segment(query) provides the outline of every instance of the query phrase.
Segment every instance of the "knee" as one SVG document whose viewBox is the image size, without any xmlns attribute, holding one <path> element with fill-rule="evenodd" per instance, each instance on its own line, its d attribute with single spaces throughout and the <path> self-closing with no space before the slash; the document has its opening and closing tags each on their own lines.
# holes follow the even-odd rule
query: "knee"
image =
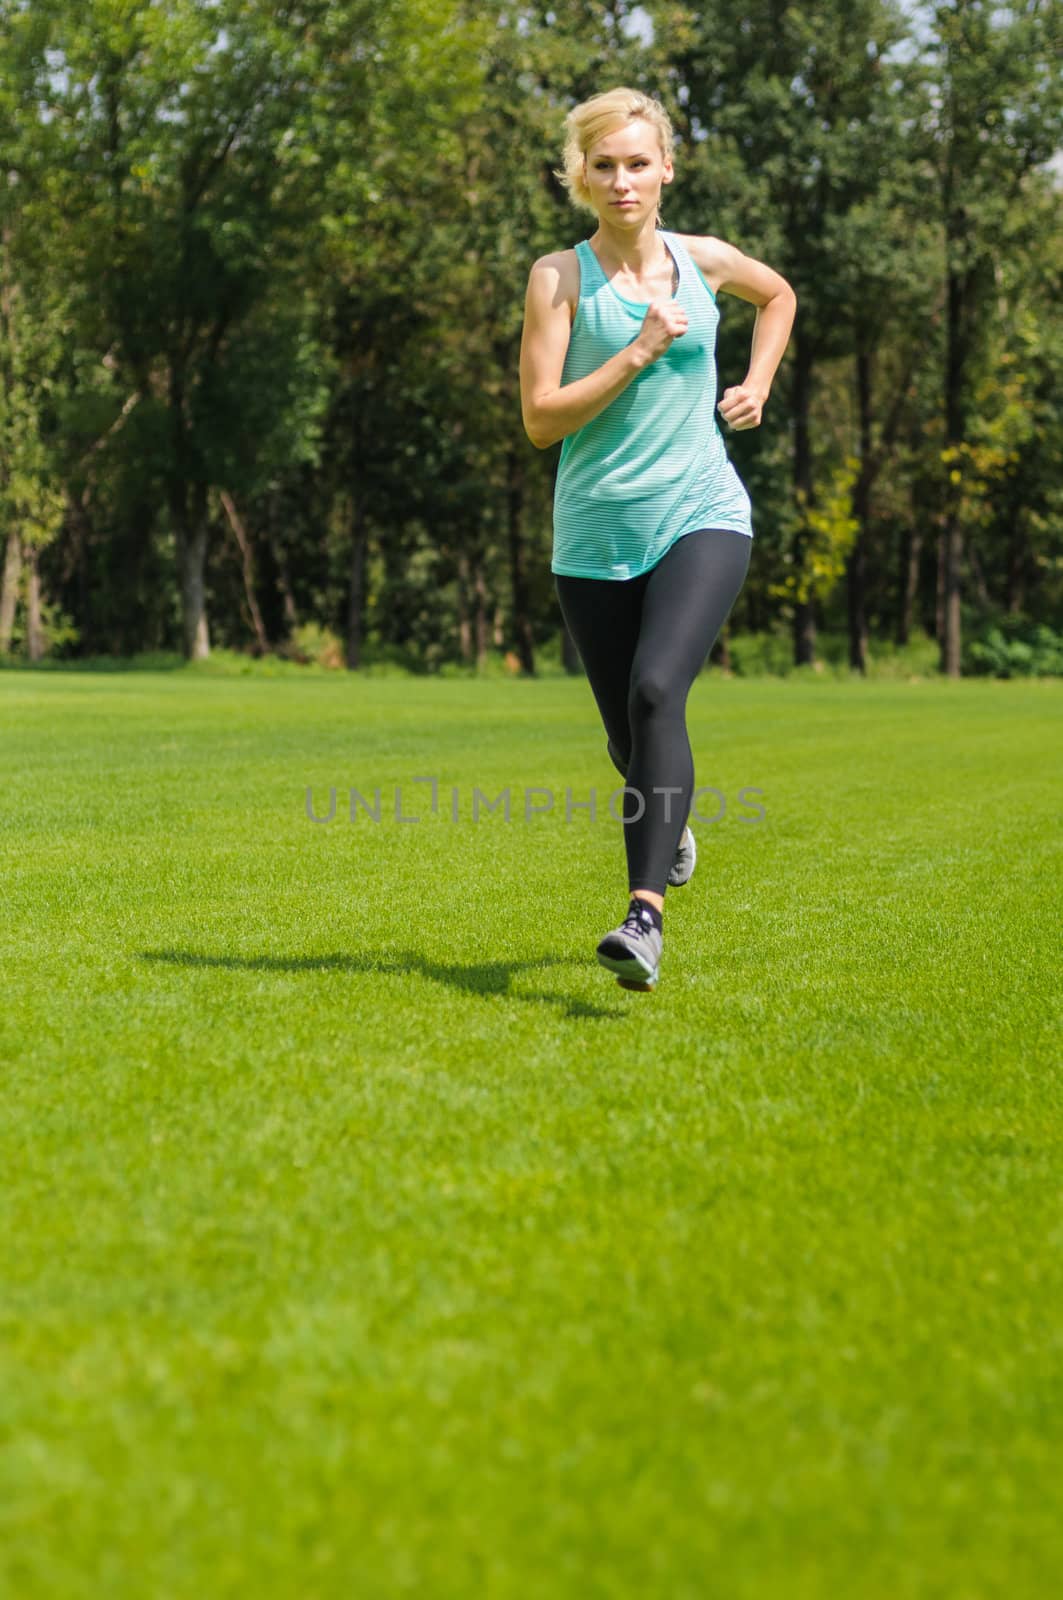
<svg viewBox="0 0 1063 1600">
<path fill-rule="evenodd" d="M 647 669 L 639 672 L 633 679 L 629 693 L 629 718 L 632 723 L 644 721 L 669 710 L 672 696 L 669 686 L 659 674 Z"/>
</svg>

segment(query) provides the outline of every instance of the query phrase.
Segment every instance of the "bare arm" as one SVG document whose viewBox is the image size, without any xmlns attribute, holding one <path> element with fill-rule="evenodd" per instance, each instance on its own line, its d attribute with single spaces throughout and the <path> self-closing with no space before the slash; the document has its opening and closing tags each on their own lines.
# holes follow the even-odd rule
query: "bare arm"
<svg viewBox="0 0 1063 1600">
<path fill-rule="evenodd" d="M 732 428 L 738 430 L 758 426 L 778 366 L 787 347 L 798 301 L 790 283 L 773 269 L 722 240 L 708 236 L 681 236 L 688 250 L 714 292 L 722 289 L 757 306 L 749 365 L 743 383 L 725 389 L 717 409 Z"/>
<path fill-rule="evenodd" d="M 585 377 L 562 387 L 561 378 L 571 330 L 563 257 L 555 255 L 541 258 L 532 267 L 528 281 L 520 360 L 521 403 L 524 426 L 530 441 L 541 450 L 574 432 L 600 414 L 656 355 L 640 336 Z"/>
</svg>

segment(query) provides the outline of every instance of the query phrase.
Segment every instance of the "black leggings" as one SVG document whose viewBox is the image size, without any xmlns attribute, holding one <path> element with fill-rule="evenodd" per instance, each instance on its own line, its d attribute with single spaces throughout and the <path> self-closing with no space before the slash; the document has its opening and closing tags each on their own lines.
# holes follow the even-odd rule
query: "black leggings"
<svg viewBox="0 0 1063 1600">
<path fill-rule="evenodd" d="M 561 612 L 580 656 L 605 727 L 608 752 L 630 791 L 622 797 L 629 890 L 646 889 L 665 895 L 669 871 L 690 811 L 694 788 L 694 764 L 685 722 L 687 696 L 743 586 L 751 556 L 752 538 L 737 531 L 707 528 L 680 536 L 651 570 L 629 580 L 606 580 L 554 574 Z"/>
</svg>

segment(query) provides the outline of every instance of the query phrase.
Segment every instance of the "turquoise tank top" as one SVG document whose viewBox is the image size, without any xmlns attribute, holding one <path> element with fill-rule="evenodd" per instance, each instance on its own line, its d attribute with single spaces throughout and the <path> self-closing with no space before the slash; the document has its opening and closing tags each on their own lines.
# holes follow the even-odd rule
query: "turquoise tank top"
<svg viewBox="0 0 1063 1600">
<path fill-rule="evenodd" d="M 600 414 L 563 440 L 554 490 L 552 573 L 618 580 L 636 577 L 655 565 L 674 542 L 688 532 L 707 527 L 731 529 L 753 537 L 750 497 L 728 456 L 716 416 L 715 342 L 719 315 L 716 298 L 680 240 L 671 231 L 659 230 L 678 267 L 679 282 L 674 298 L 688 314 L 688 328 L 663 354 L 644 368 Z M 621 297 L 608 280 L 588 240 L 575 245 L 580 264 L 580 297 L 562 373 L 561 386 L 587 376 L 637 337 L 649 306 Z"/>
</svg>

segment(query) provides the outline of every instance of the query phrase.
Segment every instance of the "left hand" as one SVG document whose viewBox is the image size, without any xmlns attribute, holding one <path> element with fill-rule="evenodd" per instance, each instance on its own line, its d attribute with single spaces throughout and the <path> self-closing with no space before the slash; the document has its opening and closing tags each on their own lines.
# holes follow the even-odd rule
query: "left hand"
<svg viewBox="0 0 1063 1600">
<path fill-rule="evenodd" d="M 725 389 L 717 408 L 726 423 L 735 431 L 752 428 L 760 425 L 763 407 L 767 399 L 767 393 L 745 383 Z"/>
</svg>

